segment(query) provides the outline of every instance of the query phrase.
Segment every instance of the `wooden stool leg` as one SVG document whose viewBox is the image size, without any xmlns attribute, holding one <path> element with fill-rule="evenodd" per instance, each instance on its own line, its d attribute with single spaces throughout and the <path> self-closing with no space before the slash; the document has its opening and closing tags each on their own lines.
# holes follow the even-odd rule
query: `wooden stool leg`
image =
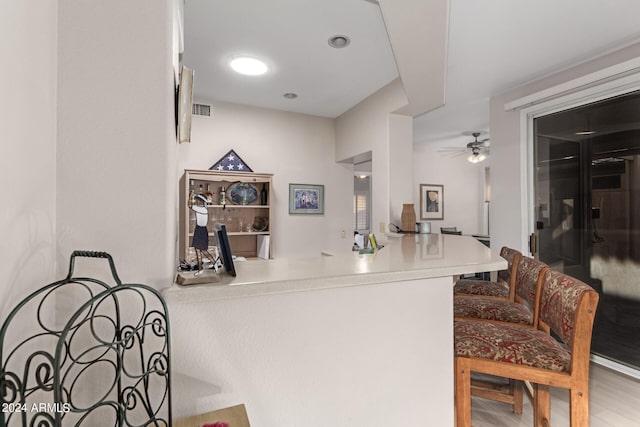
<svg viewBox="0 0 640 427">
<path fill-rule="evenodd" d="M 471 427 L 471 376 L 469 360 L 464 358 L 455 358 L 455 372 L 454 376 L 455 384 L 455 419 L 456 427 Z"/>
<path fill-rule="evenodd" d="M 513 397 L 513 412 L 516 414 L 522 414 L 523 410 L 523 382 L 518 380 L 511 380 L 512 393 Z"/>
<path fill-rule="evenodd" d="M 570 390 L 570 427 L 589 427 L 589 403 L 588 384 L 585 384 L 581 387 L 577 387 Z"/>
<path fill-rule="evenodd" d="M 534 427 L 546 427 L 550 426 L 550 391 L 548 385 L 533 384 L 534 392 Z"/>
</svg>

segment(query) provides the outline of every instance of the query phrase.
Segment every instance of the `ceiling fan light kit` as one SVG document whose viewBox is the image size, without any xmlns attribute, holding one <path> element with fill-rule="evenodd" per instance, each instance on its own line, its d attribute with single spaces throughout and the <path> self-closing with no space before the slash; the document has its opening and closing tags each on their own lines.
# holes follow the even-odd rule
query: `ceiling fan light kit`
<svg viewBox="0 0 640 427">
<path fill-rule="evenodd" d="M 438 151 L 445 151 L 452 150 L 459 151 L 460 154 L 467 153 L 471 150 L 471 154 L 465 159 L 471 163 L 479 163 L 487 159 L 487 155 L 489 151 L 489 146 L 484 143 L 489 142 L 489 137 L 482 140 L 477 140 L 481 133 L 476 131 L 471 133 L 474 138 L 474 140 L 468 143 L 467 143 L 465 147 L 455 147 L 444 148 Z"/>
<path fill-rule="evenodd" d="M 468 158 L 467 156 L 467 161 L 471 163 L 479 163 L 485 160 L 486 159 L 486 155 L 482 154 L 471 154 Z"/>
</svg>

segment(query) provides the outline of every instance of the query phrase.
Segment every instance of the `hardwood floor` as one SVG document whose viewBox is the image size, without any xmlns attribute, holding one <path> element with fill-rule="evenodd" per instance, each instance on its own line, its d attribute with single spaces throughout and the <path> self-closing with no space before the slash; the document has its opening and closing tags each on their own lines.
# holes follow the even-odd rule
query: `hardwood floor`
<svg viewBox="0 0 640 427">
<path fill-rule="evenodd" d="M 618 373 L 596 364 L 592 364 L 590 371 L 590 427 L 640 427 L 640 381 Z M 523 415 L 514 415 L 507 405 L 476 398 L 472 398 L 472 422 L 475 427 L 531 427 L 533 423 L 532 407 L 525 396 Z M 552 392 L 551 423 L 555 427 L 569 427 L 569 417 L 568 391 L 555 388 Z"/>
</svg>

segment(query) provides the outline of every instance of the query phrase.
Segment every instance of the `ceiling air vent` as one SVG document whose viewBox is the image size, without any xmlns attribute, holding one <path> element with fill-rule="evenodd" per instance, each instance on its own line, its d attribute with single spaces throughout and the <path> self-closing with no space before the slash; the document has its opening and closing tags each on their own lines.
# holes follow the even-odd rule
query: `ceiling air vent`
<svg viewBox="0 0 640 427">
<path fill-rule="evenodd" d="M 212 106 L 208 104 L 194 103 L 192 105 L 192 114 L 194 115 L 206 117 L 212 117 Z"/>
</svg>

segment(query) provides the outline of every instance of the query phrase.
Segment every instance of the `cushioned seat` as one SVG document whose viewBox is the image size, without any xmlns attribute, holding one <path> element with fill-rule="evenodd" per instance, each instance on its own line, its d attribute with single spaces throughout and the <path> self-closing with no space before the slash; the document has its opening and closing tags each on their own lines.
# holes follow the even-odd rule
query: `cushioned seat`
<svg viewBox="0 0 640 427">
<path fill-rule="evenodd" d="M 500 299 L 477 298 L 473 296 L 456 296 L 454 306 L 454 318 L 471 318 L 514 323 L 528 325 L 532 325 L 534 320 L 532 311 L 523 304 L 513 303 Z"/>
<path fill-rule="evenodd" d="M 486 296 L 508 299 L 509 297 L 509 288 L 505 282 L 495 282 L 483 280 L 465 279 L 459 279 L 454 286 L 454 293 L 457 295 L 463 295 Z"/>
<path fill-rule="evenodd" d="M 454 324 L 455 341 L 455 356 L 480 358 L 503 362 L 518 364 L 561 372 L 568 372 L 570 364 L 570 353 L 548 334 L 539 330 L 512 325 L 498 325 L 488 322 L 469 322 L 461 321 Z"/>
<path fill-rule="evenodd" d="M 514 302 L 500 298 L 490 298 L 486 297 L 480 298 L 468 295 L 454 295 L 454 318 L 470 318 L 530 325 L 536 327 L 538 320 L 540 291 L 545 271 L 549 268 L 544 263 L 528 257 L 520 257 L 518 265 L 515 282 L 515 289 L 516 297 Z"/>
</svg>

